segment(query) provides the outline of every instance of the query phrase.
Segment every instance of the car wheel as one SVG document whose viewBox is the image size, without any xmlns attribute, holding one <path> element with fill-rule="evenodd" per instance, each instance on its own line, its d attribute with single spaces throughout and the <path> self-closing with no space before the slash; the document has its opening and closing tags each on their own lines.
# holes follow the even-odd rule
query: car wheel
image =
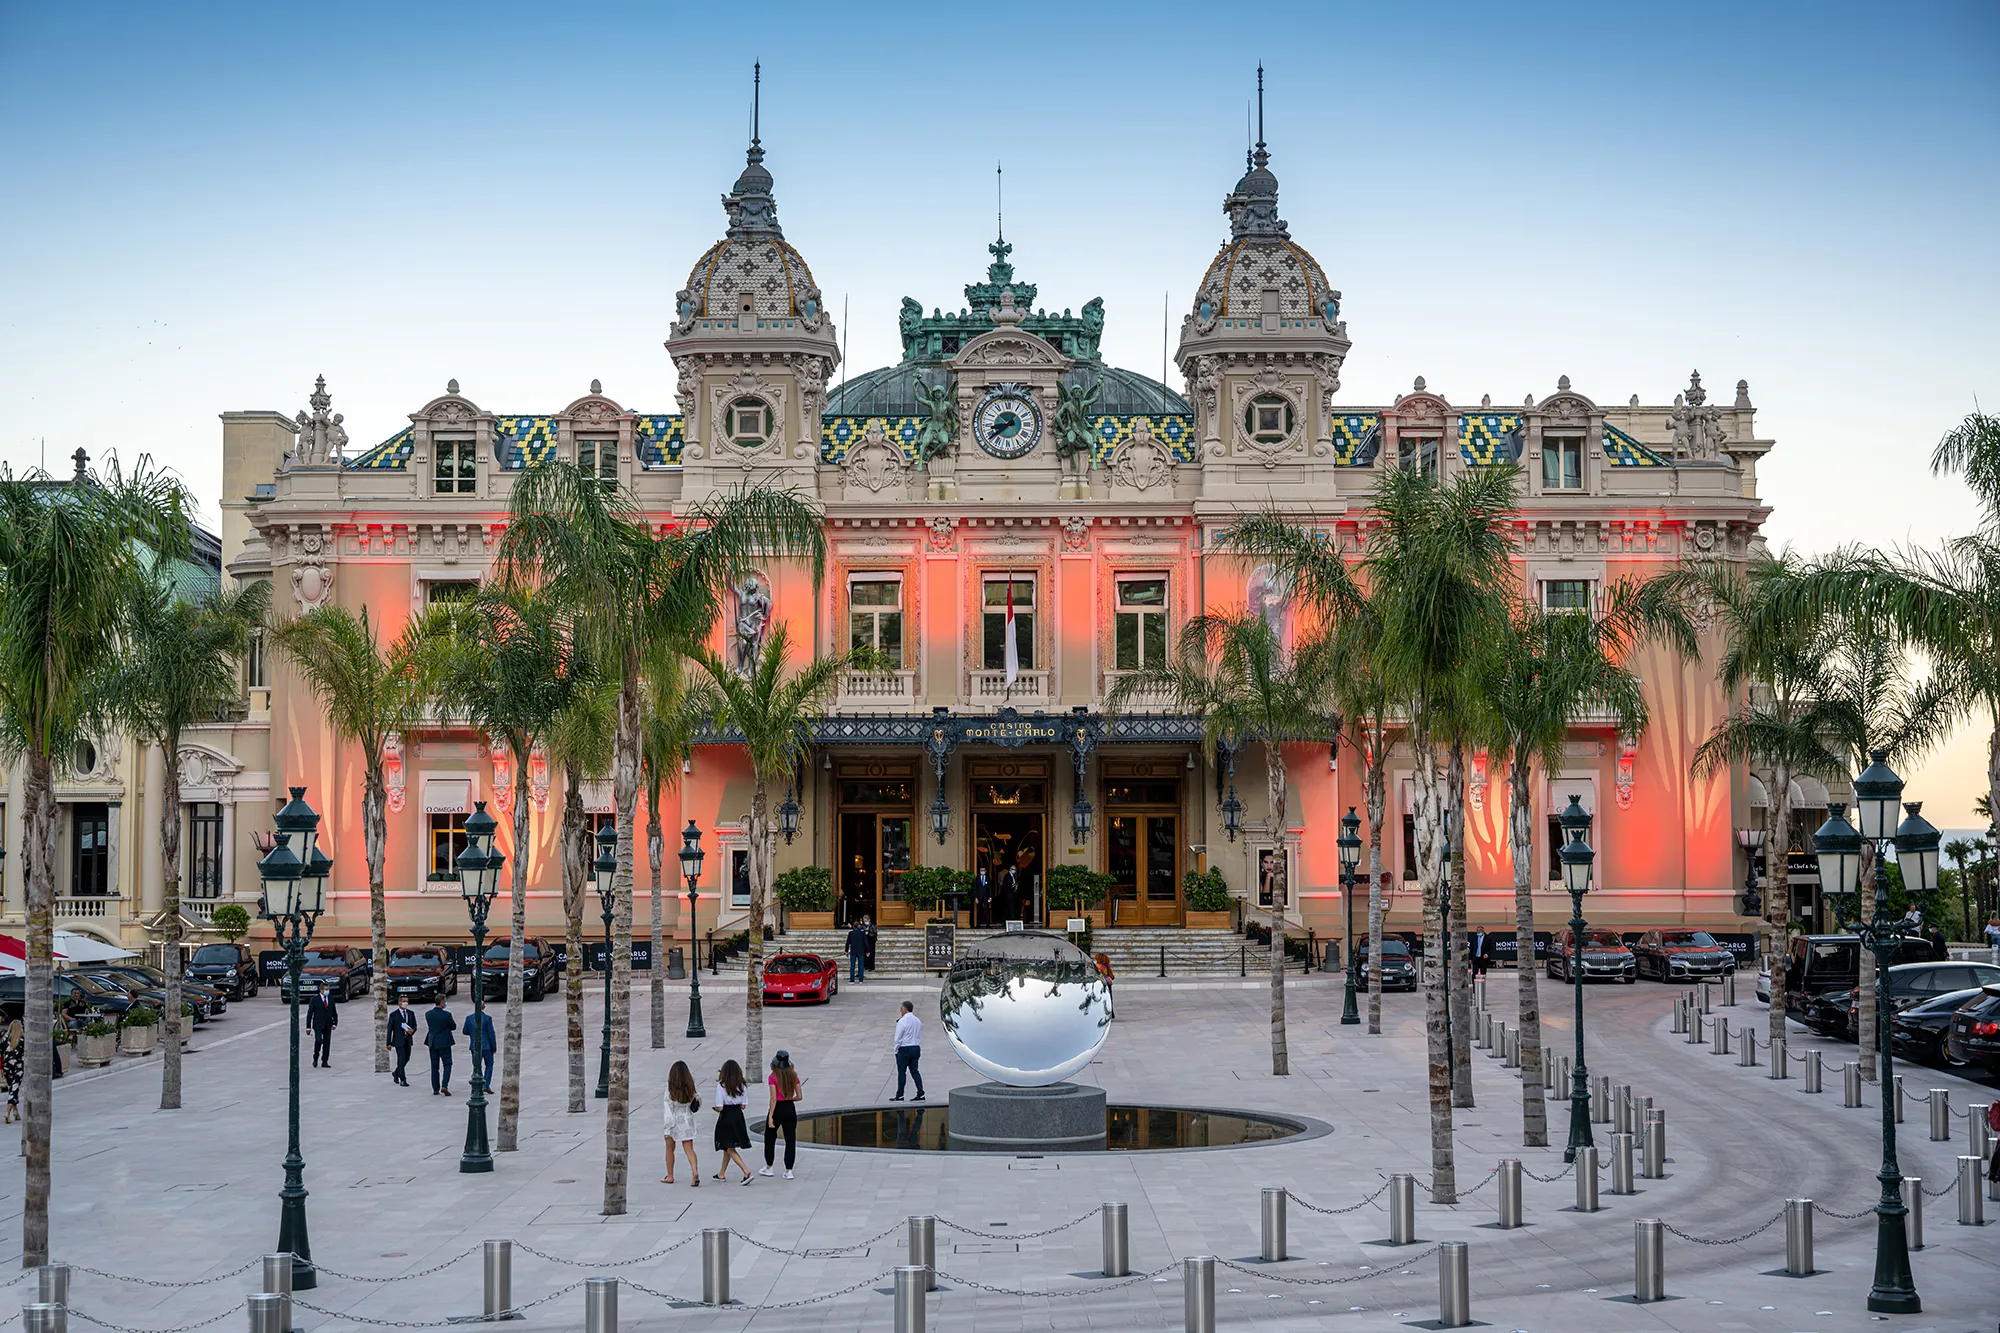
<svg viewBox="0 0 2000 1333">
<path fill-rule="evenodd" d="M 1962 1069 L 1968 1067 L 1970 1062 L 1953 1056 L 1950 1051 L 1948 1043 L 1941 1035 L 1933 1049 L 1933 1054 L 1930 1061 L 1951 1069 Z"/>
<path fill-rule="evenodd" d="M 524 999 L 528 1002 L 538 1002 L 542 1000 L 544 993 L 543 989 L 539 981 L 524 983 Z"/>
</svg>

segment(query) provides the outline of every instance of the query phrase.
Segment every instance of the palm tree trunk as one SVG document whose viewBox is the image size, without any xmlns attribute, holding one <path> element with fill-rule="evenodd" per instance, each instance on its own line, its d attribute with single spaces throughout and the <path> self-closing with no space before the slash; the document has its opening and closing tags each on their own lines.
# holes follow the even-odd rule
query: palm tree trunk
<svg viewBox="0 0 2000 1333">
<path fill-rule="evenodd" d="M 1279 741 L 1266 742 L 1268 799 L 1280 863 L 1286 866 L 1282 892 L 1274 893 L 1271 908 L 1271 1035 L 1273 1076 L 1288 1076 L 1289 1069 L 1284 983 L 1285 977 L 1285 910 L 1292 891 L 1286 845 L 1287 775 Z"/>
<path fill-rule="evenodd" d="M 755 775 L 748 830 L 748 854 L 751 901 L 748 924 L 748 951 L 746 969 L 746 1053 L 745 1074 L 754 1084 L 763 1077 L 763 1008 L 761 983 L 763 951 L 762 925 L 770 888 L 772 854 L 767 779 L 760 773 Z"/>
<path fill-rule="evenodd" d="M 177 736 L 168 738 L 162 795 L 161 835 L 164 878 L 164 937 L 161 965 L 164 981 L 166 1012 L 162 1016 L 165 1045 L 162 1055 L 161 1109 L 179 1109 L 182 1104 L 182 1057 L 181 1044 L 182 968 L 180 960 L 181 922 L 181 797 Z"/>
<path fill-rule="evenodd" d="M 1475 1106 L 1470 1054 L 1472 1019 L 1469 960 L 1467 942 L 1467 893 L 1465 836 L 1466 783 L 1464 747 L 1456 741 L 1450 748 L 1447 775 L 1449 799 L 1445 814 L 1450 827 L 1451 853 L 1448 871 L 1452 880 L 1449 964 L 1447 970 L 1452 1031 L 1452 1104 L 1456 1109 Z"/>
<path fill-rule="evenodd" d="M 1874 957 L 1869 951 L 1863 949 L 1858 952 L 1858 970 L 1855 1003 L 1857 1027 L 1858 1060 L 1862 1079 L 1870 1081 L 1877 1079 L 1876 1056 L 1877 1013 Z M 1862 921 L 1872 917 L 1879 867 L 1874 844 L 1863 838 L 1861 851 L 1860 896 L 1857 906 L 1857 915 Z"/>
<path fill-rule="evenodd" d="M 517 783 L 512 812 L 513 869 L 510 898 L 510 933 L 502 1069 L 495 1149 L 502 1152 L 517 1151 L 520 1108 L 521 1045 L 523 1024 L 524 950 L 531 799 L 522 783 Z M 529 769 L 529 747 L 513 746 L 515 773 L 525 775 Z"/>
<path fill-rule="evenodd" d="M 666 1029 L 664 974 L 665 967 L 662 888 L 661 883 L 664 846 L 658 811 L 659 791 L 649 793 L 647 831 L 647 843 L 650 879 L 651 909 L 650 933 L 651 961 L 649 980 L 651 1016 L 651 1049 L 664 1049 Z"/>
<path fill-rule="evenodd" d="M 1787 1016 L 1786 976 L 1789 954 L 1790 895 L 1788 857 L 1791 810 L 1789 796 L 1791 769 L 1789 764 L 1781 762 L 1774 767 L 1774 790 L 1772 794 L 1772 827 L 1766 846 L 1770 848 L 1767 917 L 1770 927 L 1766 952 L 1771 965 L 1769 990 L 1768 1037 L 1774 1043 L 1785 1041 Z"/>
<path fill-rule="evenodd" d="M 1424 978 L 1427 1024 L 1427 1074 L 1433 1167 L 1431 1201 L 1436 1204 L 1455 1204 L 1456 1195 L 1450 1067 L 1452 1054 L 1446 1033 L 1447 1003 L 1444 960 L 1450 931 L 1440 904 L 1440 894 L 1448 868 L 1443 848 L 1444 822 L 1440 788 L 1443 780 L 1427 727 L 1417 730 L 1412 739 L 1418 765 L 1414 818 L 1427 957 Z"/>
<path fill-rule="evenodd" d="M 640 707 L 636 648 L 628 648 L 619 700 L 613 754 L 612 775 L 617 817 L 618 872 L 614 881 L 613 935 L 611 956 L 607 961 L 606 1003 L 610 1008 L 611 1049 L 605 1136 L 605 1181 L 603 1215 L 623 1215 L 626 1210 L 629 1143 L 630 1081 L 630 991 L 632 908 L 636 846 L 635 826 L 639 768 Z"/>
<path fill-rule="evenodd" d="M 384 881 L 384 864 L 386 837 L 386 786 L 379 749 L 370 758 L 365 779 L 363 812 L 367 869 L 369 883 L 371 936 L 373 967 L 371 988 L 374 1002 L 374 1073 L 387 1073 L 390 1069 L 390 1055 L 387 1040 L 388 987 L 387 983 L 386 899 Z"/>
<path fill-rule="evenodd" d="M 1517 751 L 1509 774 L 1508 815 L 1515 890 L 1520 1063 L 1523 1092 L 1524 1146 L 1548 1145 L 1547 1111 L 1543 1085 L 1543 1053 L 1539 1011 L 1538 976 L 1534 952 L 1534 906 L 1532 888 L 1533 848 L 1530 797 L 1531 759 Z"/>
<path fill-rule="evenodd" d="M 1369 906 L 1368 1031 L 1372 1035 L 1381 1035 L 1382 934 L 1384 909 L 1382 890 L 1382 827 L 1386 806 L 1386 786 L 1383 765 L 1383 737 L 1379 728 L 1372 737 L 1365 763 L 1364 776 L 1369 825 Z"/>
<path fill-rule="evenodd" d="M 579 775 L 573 765 L 564 763 L 565 786 L 559 854 L 564 899 L 566 960 L 564 975 L 568 1072 L 568 1113 L 582 1113 L 586 1111 L 583 1003 L 585 960 L 583 933 L 585 877 L 581 861 L 584 834 Z"/>
<path fill-rule="evenodd" d="M 52 762 L 32 740 L 28 746 L 25 782 L 27 834 L 32 861 L 26 883 L 26 975 L 24 987 L 24 1058 L 22 1138 L 26 1164 L 22 1234 L 22 1267 L 37 1267 L 49 1261 L 50 1155 L 52 1122 L 53 1008 L 53 936 L 57 834 Z"/>
</svg>

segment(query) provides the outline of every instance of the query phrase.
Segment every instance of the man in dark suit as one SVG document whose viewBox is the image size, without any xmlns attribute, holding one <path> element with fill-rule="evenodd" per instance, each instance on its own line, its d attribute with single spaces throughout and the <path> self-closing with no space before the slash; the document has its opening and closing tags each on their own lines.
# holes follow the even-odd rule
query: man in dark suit
<svg viewBox="0 0 2000 1333">
<path fill-rule="evenodd" d="M 323 988 L 316 992 L 307 1007 L 306 1024 L 313 1037 L 312 1064 L 319 1067 L 330 1067 L 330 1044 L 333 1033 L 338 1024 L 338 1007 L 330 990 Z"/>
<path fill-rule="evenodd" d="M 452 1070 L 457 1023 L 447 1008 L 444 993 L 440 990 L 433 1007 L 425 1012 L 426 1033 L 424 1043 L 429 1053 L 433 1095 L 450 1095 L 449 1082 Z"/>
<path fill-rule="evenodd" d="M 864 969 L 868 943 L 867 933 L 858 919 L 850 928 L 845 939 L 845 950 L 849 965 L 848 980 L 852 983 L 858 983 L 864 980 Z"/>
<path fill-rule="evenodd" d="M 1474 932 L 1470 943 L 1469 952 L 1472 965 L 1472 976 L 1482 977 L 1486 975 L 1492 955 L 1489 933 L 1482 929 Z"/>
<path fill-rule="evenodd" d="M 496 1033 L 491 1015 L 479 1008 L 467 1015 L 462 1026 L 472 1057 L 475 1077 L 483 1074 L 484 1085 L 491 1089 L 494 1058 L 497 1047 Z"/>
<path fill-rule="evenodd" d="M 409 1007 L 407 997 L 398 997 L 396 1007 L 389 1011 L 387 1043 L 396 1054 L 397 1061 L 393 1073 L 394 1082 L 407 1087 L 406 1067 L 411 1054 L 415 1033 L 417 1016 Z"/>
</svg>

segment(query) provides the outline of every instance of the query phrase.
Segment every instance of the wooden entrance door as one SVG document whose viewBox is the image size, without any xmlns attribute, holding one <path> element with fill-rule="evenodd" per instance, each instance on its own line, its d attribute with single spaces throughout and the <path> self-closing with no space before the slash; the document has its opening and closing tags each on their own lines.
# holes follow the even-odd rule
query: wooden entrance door
<svg viewBox="0 0 2000 1333">
<path fill-rule="evenodd" d="M 1126 761 L 1107 759 L 1103 765 L 1103 802 L 1106 813 L 1106 869 L 1113 879 L 1111 925 L 1178 925 L 1183 920 L 1180 889 L 1181 827 L 1180 798 L 1182 765 L 1171 761 Z"/>
<path fill-rule="evenodd" d="M 970 907 L 975 924 L 998 926 L 1012 918 L 1036 924 L 1034 914 L 1041 903 L 1045 857 L 1044 824 L 1050 769 L 1047 758 L 978 758 L 966 762 L 974 824 L 974 871 L 979 878 Z"/>
<path fill-rule="evenodd" d="M 845 927 L 868 915 L 878 926 L 908 924 L 912 912 L 901 900 L 900 876 L 912 867 L 914 820 L 914 760 L 854 760 L 841 762 L 835 771 L 839 809 L 836 861 L 837 921 Z"/>
</svg>

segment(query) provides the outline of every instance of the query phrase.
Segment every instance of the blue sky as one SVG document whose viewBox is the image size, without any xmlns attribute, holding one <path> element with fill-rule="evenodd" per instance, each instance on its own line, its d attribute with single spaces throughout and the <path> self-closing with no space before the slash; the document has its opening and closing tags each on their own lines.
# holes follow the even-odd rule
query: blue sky
<svg viewBox="0 0 2000 1333">
<path fill-rule="evenodd" d="M 1035 5 L 993 6 L 10 5 L 0 20 L 0 459 L 19 467 L 86 449 L 152 453 L 182 470 L 214 514 L 220 410 L 298 407 L 323 372 L 356 443 L 387 437 L 449 378 L 496 411 L 552 411 L 597 379 L 628 407 L 671 409 L 672 371 L 662 347 L 672 296 L 723 223 L 716 201 L 742 164 L 752 59 L 765 62 L 763 130 L 783 222 L 848 331 L 853 371 L 893 361 L 899 299 L 957 306 L 993 232 L 993 163 L 1007 164 L 1007 231 L 1019 275 L 1055 307 L 1105 297 L 1110 359 L 1158 374 L 1163 295 L 1175 325 L 1224 230 L 1219 198 L 1239 173 L 1256 61 L 1268 66 L 1266 125 L 1285 218 L 1342 291 L 1353 344 L 1341 399 L 1377 403 L 1421 376 L 1456 402 L 1546 396 L 1562 373 L 1598 401 L 1667 401 L 1695 367 L 1719 394 L 1746 378 L 1774 450 L 1761 471 L 1773 539 L 1817 550 L 1849 540 L 1925 540 L 1970 526 L 1972 504 L 1924 467 L 1932 442 L 1978 402 L 1999 405 L 2000 8 L 1993 5 Z M 1967 824 L 1984 744 L 1967 734 L 1913 778 L 1938 824 Z"/>
</svg>

